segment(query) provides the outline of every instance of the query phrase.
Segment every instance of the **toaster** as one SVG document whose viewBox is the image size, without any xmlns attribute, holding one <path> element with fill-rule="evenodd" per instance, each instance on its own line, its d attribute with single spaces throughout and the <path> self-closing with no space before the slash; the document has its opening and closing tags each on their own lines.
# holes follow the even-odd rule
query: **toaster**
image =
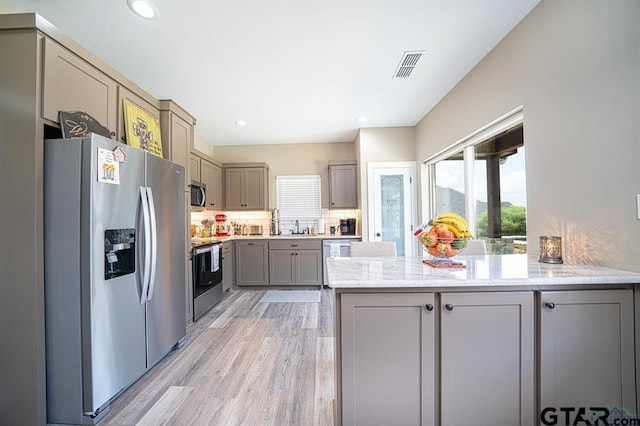
<svg viewBox="0 0 640 426">
<path fill-rule="evenodd" d="M 262 226 L 260 225 L 250 225 L 249 228 L 249 235 L 262 235 Z"/>
</svg>

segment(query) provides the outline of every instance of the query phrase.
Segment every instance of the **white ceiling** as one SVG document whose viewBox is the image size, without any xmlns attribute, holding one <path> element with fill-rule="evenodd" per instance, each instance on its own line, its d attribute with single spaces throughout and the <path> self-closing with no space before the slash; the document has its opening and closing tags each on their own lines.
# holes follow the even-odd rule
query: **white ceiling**
<svg viewBox="0 0 640 426">
<path fill-rule="evenodd" d="M 124 0 L 0 0 L 5 7 L 16 12 L 36 12 L 157 98 L 172 98 L 197 118 L 196 134 L 214 145 L 329 142 L 352 142 L 359 127 L 413 126 L 455 86 L 540 0 L 152 0 L 159 13 L 157 20 L 148 21 L 133 15 Z M 392 79 L 404 51 L 425 51 L 409 79 Z M 246 120 L 246 127 L 235 126 L 237 120 Z M 359 116 L 366 116 L 367 121 L 361 124 L 356 121 Z"/>
</svg>

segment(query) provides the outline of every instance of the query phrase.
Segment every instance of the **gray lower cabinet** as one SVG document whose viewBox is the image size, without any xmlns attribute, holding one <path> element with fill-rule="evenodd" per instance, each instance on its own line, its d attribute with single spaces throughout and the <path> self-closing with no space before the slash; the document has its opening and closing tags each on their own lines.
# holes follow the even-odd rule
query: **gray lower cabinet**
<svg viewBox="0 0 640 426">
<path fill-rule="evenodd" d="M 234 278 L 235 274 L 234 267 L 234 258 L 233 241 L 227 241 L 222 243 L 222 284 L 224 293 L 230 292 L 234 284 Z"/>
<path fill-rule="evenodd" d="M 435 323 L 434 295 L 430 293 L 382 294 L 359 293 L 355 294 L 341 294 L 341 325 L 338 330 L 341 336 L 337 343 L 341 361 L 337 366 L 339 370 L 337 376 L 343 378 L 338 386 L 341 410 L 340 425 L 435 425 Z"/>
<path fill-rule="evenodd" d="M 535 424 L 534 389 L 534 300 L 532 292 L 502 292 L 498 293 L 442 293 L 440 308 L 440 333 L 441 337 L 440 358 L 441 384 L 440 389 L 441 411 L 441 425 L 530 425 Z"/>
<path fill-rule="evenodd" d="M 243 240 L 235 242 L 235 272 L 236 284 L 239 286 L 262 286 L 269 285 L 269 274 L 268 241 L 262 240 Z"/>
<path fill-rule="evenodd" d="M 497 292 L 493 293 L 445 293 L 437 296 L 432 293 L 357 293 L 340 295 L 337 377 L 341 378 L 338 387 L 340 425 L 400 424 L 423 425 L 507 425 L 535 425 L 534 326 L 534 298 L 532 292 Z"/>
<path fill-rule="evenodd" d="M 558 410 L 562 407 L 604 407 L 610 410 L 616 408 L 635 413 L 636 409 L 634 342 L 634 322 L 633 291 L 624 289 L 611 290 L 541 292 L 539 308 L 540 328 L 540 403 L 541 415 L 563 414 Z"/>
<path fill-rule="evenodd" d="M 320 286 L 322 283 L 322 244 L 321 240 L 295 240 L 278 240 L 269 242 L 269 269 L 270 285 L 276 285 Z"/>
</svg>

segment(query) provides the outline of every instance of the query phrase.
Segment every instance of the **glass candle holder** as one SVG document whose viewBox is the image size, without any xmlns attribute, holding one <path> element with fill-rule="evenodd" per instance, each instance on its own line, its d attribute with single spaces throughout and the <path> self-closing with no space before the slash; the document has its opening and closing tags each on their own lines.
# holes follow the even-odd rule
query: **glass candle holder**
<svg viewBox="0 0 640 426">
<path fill-rule="evenodd" d="M 540 255 L 538 261 L 540 262 L 554 264 L 563 264 L 562 255 L 562 241 L 561 237 L 555 236 L 540 236 L 539 239 Z"/>
</svg>

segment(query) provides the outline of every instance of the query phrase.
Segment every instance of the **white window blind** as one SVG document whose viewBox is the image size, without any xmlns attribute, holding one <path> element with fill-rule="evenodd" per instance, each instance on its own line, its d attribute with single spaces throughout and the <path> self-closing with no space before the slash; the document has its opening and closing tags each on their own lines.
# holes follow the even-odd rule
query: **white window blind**
<svg viewBox="0 0 640 426">
<path fill-rule="evenodd" d="M 280 214 L 280 219 L 317 219 L 321 218 L 321 180 L 319 175 L 288 175 L 288 176 L 276 176 L 277 194 L 277 204 Z"/>
</svg>

